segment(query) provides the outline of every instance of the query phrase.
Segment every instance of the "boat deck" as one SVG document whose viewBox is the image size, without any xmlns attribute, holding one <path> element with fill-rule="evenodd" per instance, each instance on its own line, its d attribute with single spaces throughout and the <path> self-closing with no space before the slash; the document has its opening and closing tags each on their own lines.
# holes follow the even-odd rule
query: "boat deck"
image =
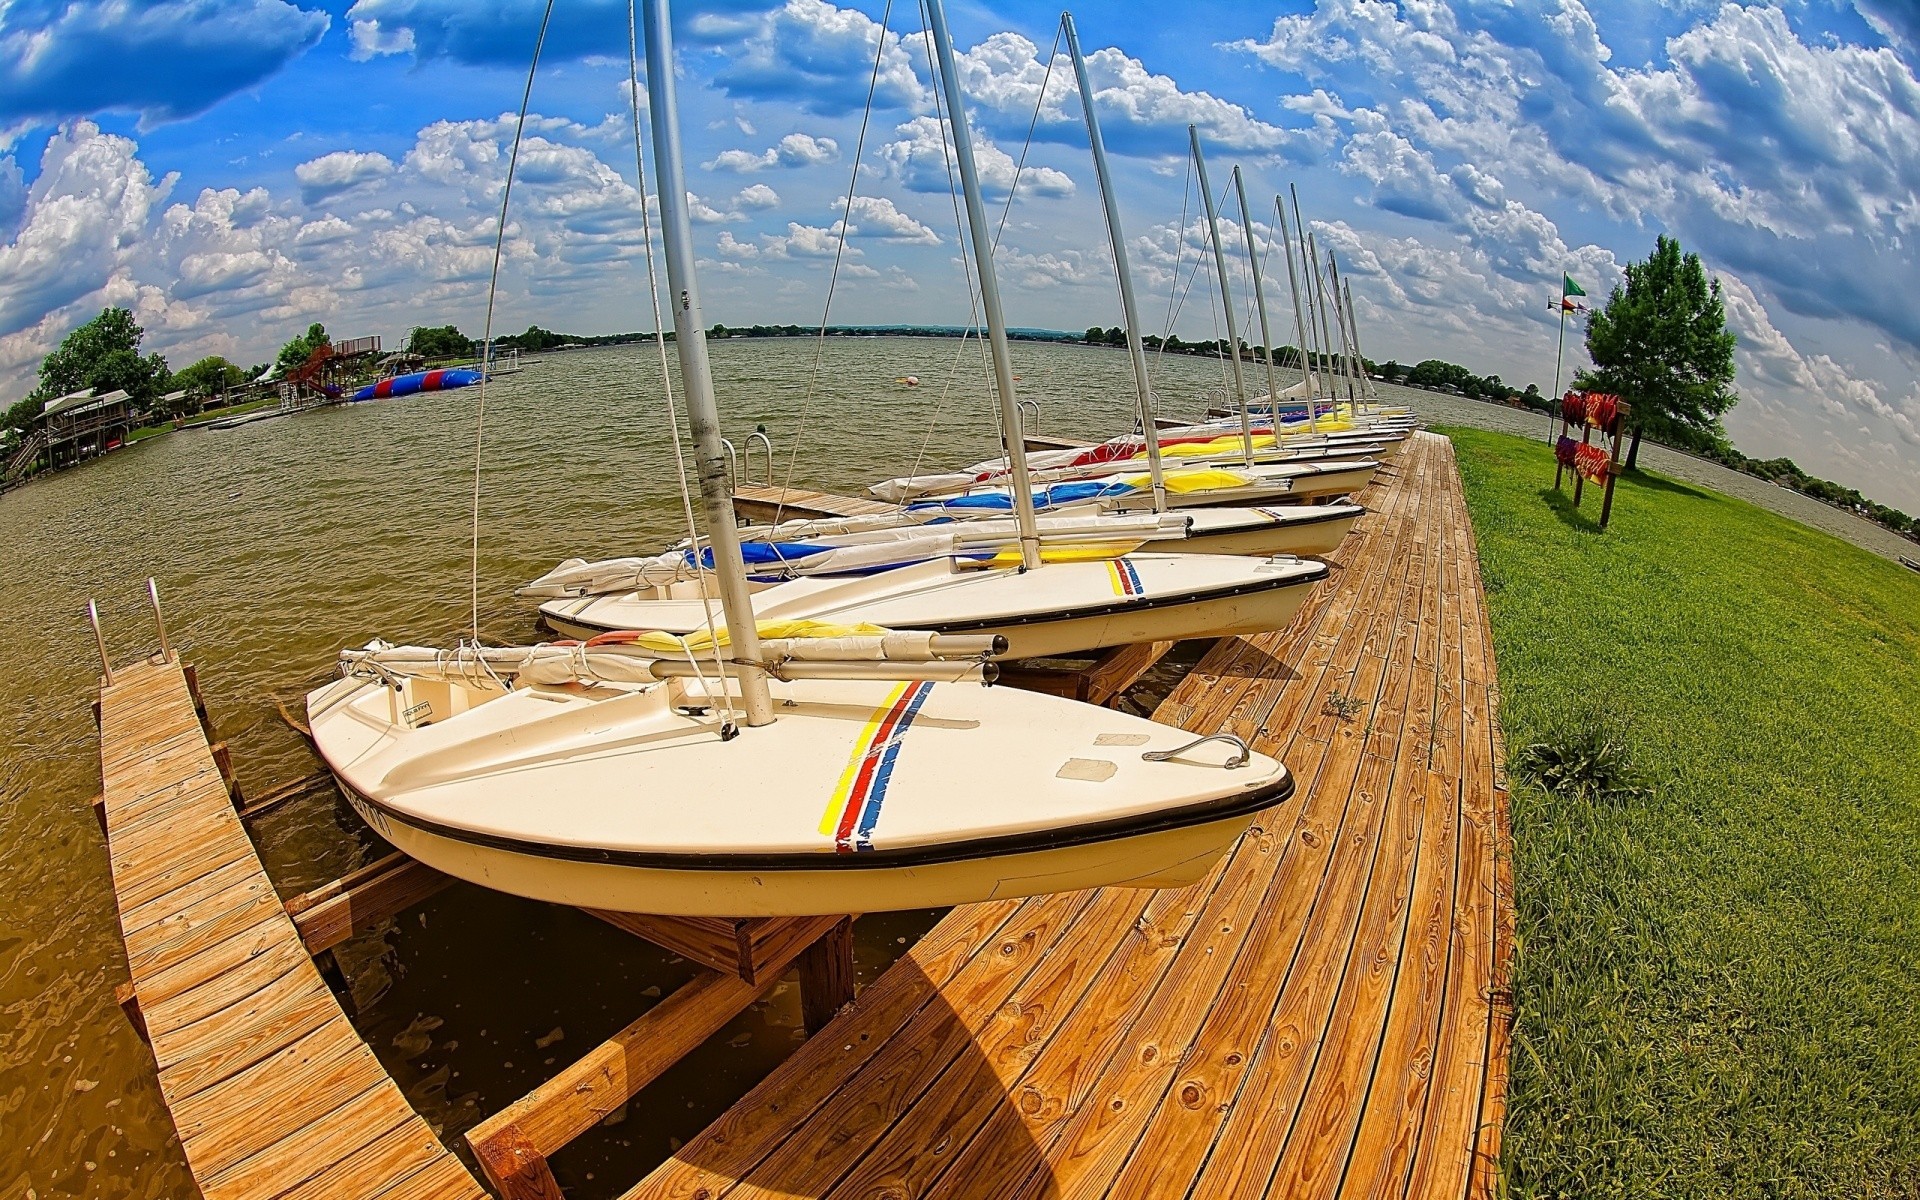
<svg viewBox="0 0 1920 1200">
<path fill-rule="evenodd" d="M 135 997 L 155 1056 L 162 1093 L 174 1119 L 189 1166 L 207 1199 L 280 1197 L 484 1200 L 486 1193 L 436 1138 L 352 1027 L 279 899 L 233 806 L 178 658 L 120 667 L 100 695 L 103 804 L 112 874 Z"/>
<path fill-rule="evenodd" d="M 1219 643 L 1159 708 L 1159 717 L 1198 731 L 1232 730 L 1286 761 L 1301 785 L 1295 799 L 1268 812 L 1208 879 L 1181 891 L 1103 890 L 959 907 L 767 1079 L 626 1195 L 630 1197 L 1071 1196 L 1492 1196 L 1504 1104 L 1511 914 L 1504 862 L 1505 797 L 1494 666 L 1474 543 L 1449 442 L 1419 433 L 1361 498 L 1371 510 L 1336 556 L 1336 570 L 1287 631 Z"/>
</svg>

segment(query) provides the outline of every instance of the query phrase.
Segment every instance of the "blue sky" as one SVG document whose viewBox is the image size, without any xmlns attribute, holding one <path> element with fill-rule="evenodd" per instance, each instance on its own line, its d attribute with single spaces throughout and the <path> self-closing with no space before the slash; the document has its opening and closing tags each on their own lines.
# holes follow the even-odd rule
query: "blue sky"
<svg viewBox="0 0 1920 1200">
<path fill-rule="evenodd" d="M 1920 507 L 1920 307 L 1909 299 L 1920 216 L 1920 10 L 1909 0 L 1802 0 L 1772 7 L 1666 0 L 1308 0 L 1144 6 L 1106 1 L 1077 9 L 1149 319 L 1158 327 L 1201 247 L 1184 155 L 1187 124 L 1201 127 L 1217 189 L 1237 162 L 1247 174 L 1262 239 L 1275 193 L 1289 184 L 1352 285 L 1367 353 L 1379 359 L 1447 358 L 1518 383 L 1552 384 L 1555 325 L 1546 305 L 1565 269 L 1599 299 L 1664 231 L 1700 253 L 1723 281 L 1741 348 L 1732 434 L 1749 454 L 1783 454 L 1908 510 Z M 0 401 L 26 391 L 41 355 L 107 302 L 129 305 L 177 367 L 207 352 L 255 362 L 314 319 L 341 337 L 451 321 L 478 333 L 511 125 L 540 11 L 537 0 L 18 0 L 0 7 Z M 679 7 L 682 91 L 708 316 L 726 323 L 818 321 L 877 45 L 881 80 L 858 171 L 835 321 L 954 323 L 969 313 L 916 7 L 883 2 L 721 0 Z M 497 329 L 621 330 L 648 327 L 626 98 L 625 3 L 560 0 L 538 81 L 509 222 Z M 1004 197 L 1038 104 L 1039 116 L 997 261 L 1013 324 L 1073 328 L 1119 320 L 1084 137 L 1064 60 L 1041 95 L 1059 11 L 1045 4 L 957 2 L 950 11 L 989 189 Z M 1176 314 L 1182 336 L 1216 336 L 1205 269 Z"/>
</svg>

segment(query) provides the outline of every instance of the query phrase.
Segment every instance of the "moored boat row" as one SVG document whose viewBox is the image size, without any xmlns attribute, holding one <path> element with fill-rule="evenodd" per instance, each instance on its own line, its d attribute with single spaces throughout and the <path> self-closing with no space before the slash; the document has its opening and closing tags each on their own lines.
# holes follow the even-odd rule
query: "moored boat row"
<svg viewBox="0 0 1920 1200">
<path fill-rule="evenodd" d="M 573 558 L 523 588 L 559 641 L 490 647 L 473 640 L 445 650 L 374 643 L 342 655 L 342 677 L 307 697 L 314 742 L 360 813 L 393 844 L 442 871 L 503 891 L 591 908 L 684 915 L 811 915 L 939 905 L 1102 885 L 1173 887 L 1201 877 L 1262 808 L 1287 801 L 1295 786 L 1283 765 L 1225 734 L 1206 737 L 1060 697 L 993 686 L 1001 661 L 1265 631 L 1285 626 L 1329 570 L 1322 561 L 1364 511 L 1342 498 L 1364 487 L 1412 425 L 1404 416 L 1363 409 L 1351 386 L 1345 412 L 1244 401 L 1237 428 L 1201 424 L 1156 434 L 1123 242 L 1091 104 L 1085 110 L 1128 322 L 1139 404 L 1135 429 L 1092 447 L 1030 456 L 1014 435 L 1001 459 L 871 485 L 895 510 L 869 517 L 739 528 L 733 516 L 694 267 L 665 0 L 645 4 L 648 97 L 669 295 L 704 524 L 676 545 L 598 563 Z M 934 0 L 927 6 L 990 343 L 1001 429 L 1020 426 L 985 213 L 943 12 Z M 663 389 L 673 390 L 664 339 L 657 341 Z M 1085 70 L 1069 18 L 1068 42 L 1084 92 Z"/>
</svg>

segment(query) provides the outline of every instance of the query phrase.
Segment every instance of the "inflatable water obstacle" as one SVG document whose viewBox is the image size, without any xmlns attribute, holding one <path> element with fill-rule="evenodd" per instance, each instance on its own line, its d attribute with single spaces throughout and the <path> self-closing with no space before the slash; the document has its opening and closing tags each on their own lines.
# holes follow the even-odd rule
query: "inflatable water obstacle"
<svg viewBox="0 0 1920 1200">
<path fill-rule="evenodd" d="M 483 373 L 473 369 L 440 369 L 400 375 L 378 381 L 361 388 L 350 397 L 353 402 L 453 389 L 480 383 Z"/>
</svg>

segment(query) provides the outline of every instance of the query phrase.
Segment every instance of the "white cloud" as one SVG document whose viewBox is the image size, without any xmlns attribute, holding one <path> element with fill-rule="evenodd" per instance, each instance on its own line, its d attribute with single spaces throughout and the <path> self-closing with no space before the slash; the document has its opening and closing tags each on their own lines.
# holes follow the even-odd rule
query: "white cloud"
<svg viewBox="0 0 1920 1200">
<path fill-rule="evenodd" d="M 838 7 L 823 0 L 788 0 L 783 6 L 762 14 L 709 17 L 704 25 L 696 22 L 694 35 L 727 48 L 728 60 L 714 78 L 729 94 L 750 99 L 789 101 L 810 112 L 836 114 L 859 111 L 865 103 L 878 47 L 881 63 L 875 89 L 876 106 L 924 108 L 925 88 L 915 73 L 914 60 L 898 35 L 858 10 Z"/>
<path fill-rule="evenodd" d="M 416 48 L 414 30 L 408 27 L 386 28 L 378 18 L 352 19 L 350 26 L 350 57 L 356 61 L 366 61 L 375 57 L 414 52 Z"/>
<path fill-rule="evenodd" d="M 104 286 L 138 247 L 152 210 L 163 201 L 175 177 L 157 181 L 136 155 L 137 147 L 129 138 L 103 133 L 91 122 L 79 121 L 63 128 L 49 140 L 41 159 L 40 172 L 26 196 L 24 213 L 16 236 L 0 248 L 0 337 L 16 334 Z"/>
<path fill-rule="evenodd" d="M 897 140 L 882 145 L 878 156 L 910 191 L 946 194 L 950 189 L 949 166 L 955 162 L 950 140 L 943 140 L 941 124 L 935 117 L 922 115 L 895 128 Z M 974 155 L 983 193 L 1004 198 L 1015 183 L 1016 161 L 976 129 L 973 138 Z M 1019 174 L 1018 184 L 1020 195 L 1056 198 L 1072 195 L 1076 188 L 1071 178 L 1059 170 L 1030 163 Z"/>
<path fill-rule="evenodd" d="M 785 136 L 775 145 L 757 154 L 741 149 L 730 149 L 720 152 L 715 159 L 702 165 L 707 169 L 743 173 L 748 173 L 776 167 L 798 167 L 831 163 L 839 158 L 839 146 L 832 137 L 817 137 L 804 133 L 793 133 Z"/>
<path fill-rule="evenodd" d="M 1185 91 L 1169 76 L 1152 72 L 1139 60 L 1109 46 L 1086 55 L 1089 79 L 1104 138 L 1116 153 L 1173 155 L 1185 152 L 1187 126 L 1195 125 L 1209 145 L 1240 152 L 1278 152 L 1298 136 L 1254 117 L 1245 108 L 1204 91 Z M 1050 78 L 1035 44 L 1019 34 L 1003 32 L 956 56 L 966 93 L 1004 132 L 1023 134 L 1033 121 L 1044 80 L 1046 99 L 1039 104 L 1038 129 L 1042 136 L 1080 141 L 1083 118 L 1077 88 L 1064 56 L 1055 63 Z"/>
<path fill-rule="evenodd" d="M 732 200 L 733 206 L 738 210 L 748 211 L 769 209 L 778 206 L 781 202 L 778 193 L 771 187 L 763 183 L 755 183 L 736 193 Z"/>
<path fill-rule="evenodd" d="M 294 174 L 301 186 L 303 197 L 309 204 L 334 197 L 392 175 L 396 167 L 387 156 L 377 152 L 337 151 L 302 163 L 295 167 Z"/>
<path fill-rule="evenodd" d="M 933 230 L 897 208 L 892 200 L 878 196 L 855 196 L 852 202 L 850 236 L 880 238 L 891 241 L 925 245 L 937 245 L 942 241 Z M 847 198 L 843 196 L 834 201 L 831 207 L 836 211 L 847 211 Z"/>
</svg>

